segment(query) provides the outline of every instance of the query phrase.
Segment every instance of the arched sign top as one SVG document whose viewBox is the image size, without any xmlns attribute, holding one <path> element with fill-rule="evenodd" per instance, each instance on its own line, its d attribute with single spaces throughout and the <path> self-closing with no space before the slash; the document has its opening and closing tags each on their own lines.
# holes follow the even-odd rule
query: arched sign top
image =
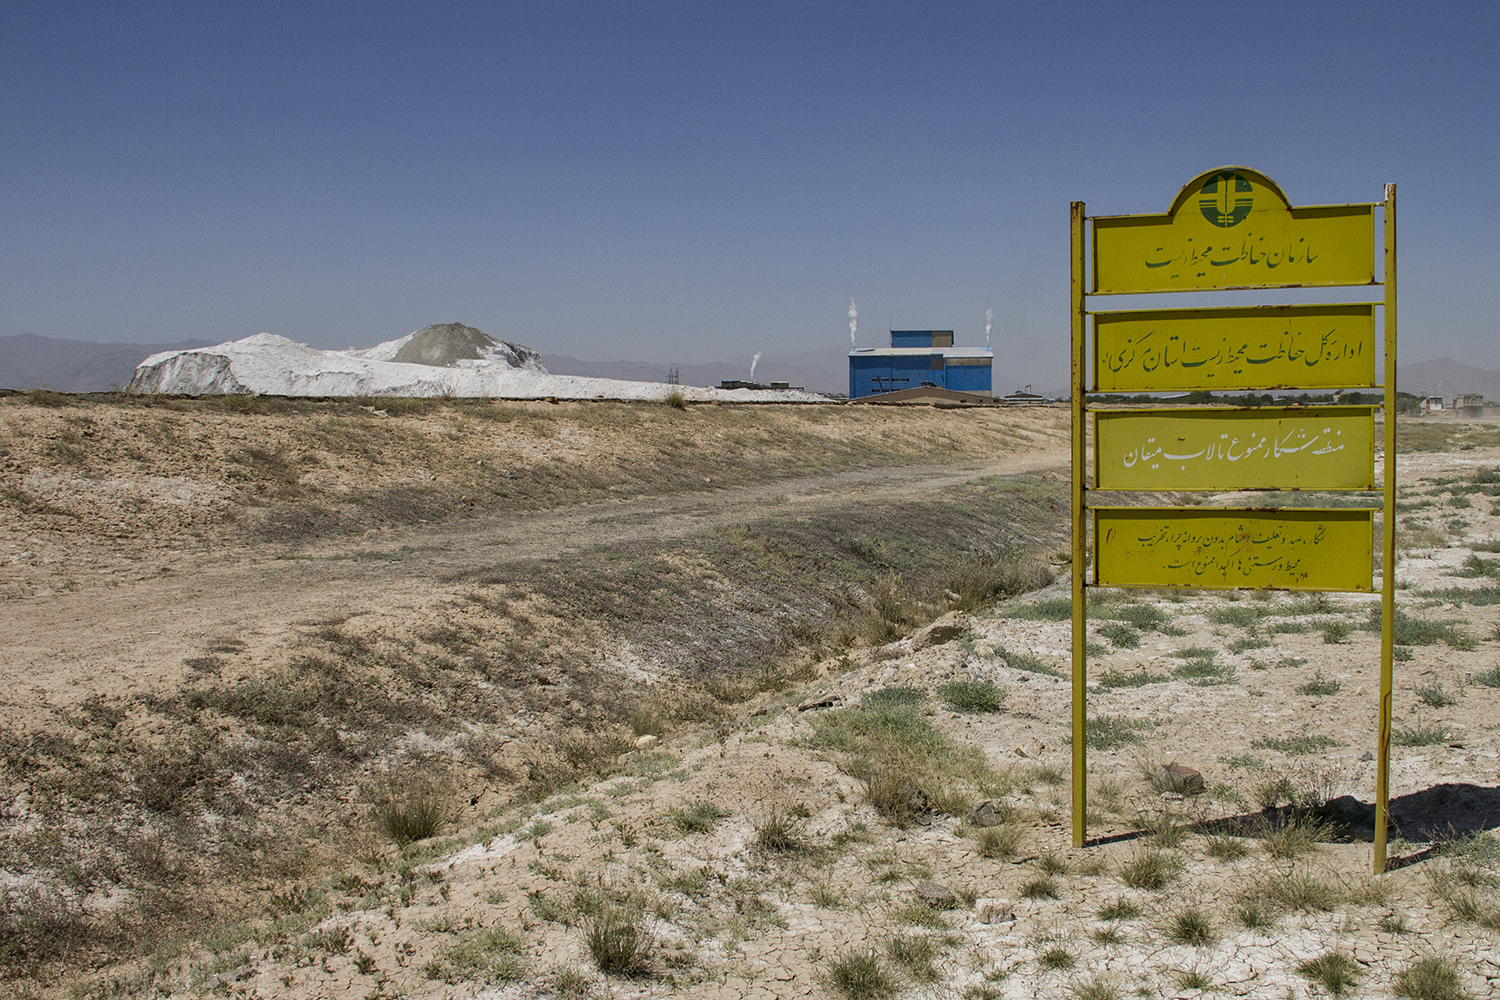
<svg viewBox="0 0 1500 1000">
<path fill-rule="evenodd" d="M 1280 200 L 1282 207 L 1289 210 L 1292 206 L 1278 184 L 1266 175 L 1251 168 L 1235 165 L 1226 165 L 1206 171 L 1196 176 L 1184 185 L 1174 199 L 1169 210 L 1170 215 L 1175 216 L 1185 203 L 1196 196 L 1206 216 L 1217 215 L 1221 221 L 1210 218 L 1216 225 L 1233 224 L 1230 220 L 1244 218 L 1251 206 L 1252 185 L 1268 190 Z"/>
</svg>

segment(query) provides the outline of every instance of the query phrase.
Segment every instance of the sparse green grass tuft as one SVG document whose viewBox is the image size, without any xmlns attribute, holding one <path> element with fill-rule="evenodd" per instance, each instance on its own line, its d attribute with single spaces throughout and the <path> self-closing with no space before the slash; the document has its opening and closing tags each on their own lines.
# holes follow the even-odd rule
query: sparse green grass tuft
<svg viewBox="0 0 1500 1000">
<path fill-rule="evenodd" d="M 654 938 L 644 926 L 640 914 L 607 905 L 588 921 L 585 930 L 585 941 L 599 968 L 604 973 L 633 977 L 645 975 L 650 970 L 650 962 L 655 945 Z"/>
<path fill-rule="evenodd" d="M 1197 969 L 1183 971 L 1178 976 L 1178 986 L 1184 990 L 1210 990 L 1213 985 L 1211 978 Z"/>
<path fill-rule="evenodd" d="M 826 978 L 827 984 L 849 1000 L 880 1000 L 894 996 L 897 991 L 897 981 L 884 967 L 878 952 L 868 950 L 853 952 L 839 957 L 830 965 Z"/>
<path fill-rule="evenodd" d="M 974 835 L 976 852 L 982 857 L 992 859 L 1001 859 L 1013 857 L 1018 853 L 1024 840 L 1024 832 L 1020 826 L 1010 823 L 1004 823 L 996 826 L 977 828 Z"/>
<path fill-rule="evenodd" d="M 433 836 L 449 815 L 451 792 L 446 785 L 423 774 L 405 773 L 386 777 L 370 788 L 370 797 L 374 800 L 373 813 L 380 826 L 399 847 Z"/>
<path fill-rule="evenodd" d="M 1237 860 L 1244 857 L 1250 852 L 1243 838 L 1225 834 L 1211 834 L 1206 839 L 1206 850 L 1209 855 L 1219 860 L 1228 861 Z"/>
<path fill-rule="evenodd" d="M 1441 641 L 1453 649 L 1467 651 L 1477 648 L 1478 640 L 1461 627 L 1462 623 L 1451 620 L 1428 620 L 1409 615 L 1398 609 L 1393 620 L 1392 635 L 1394 644 L 1406 646 L 1431 645 Z M 1370 609 L 1364 629 L 1379 634 L 1382 626 L 1382 608 L 1378 604 Z"/>
<path fill-rule="evenodd" d="M 992 713 L 1001 711 L 1007 695 L 1006 691 L 987 681 L 953 681 L 942 686 L 938 691 L 951 710 L 964 713 Z"/>
<path fill-rule="evenodd" d="M 1072 985 L 1071 990 L 1076 1000 L 1120 1000 L 1121 992 L 1118 986 L 1102 978 L 1096 978 Z"/>
<path fill-rule="evenodd" d="M 912 707 L 920 705 L 925 699 L 925 692 L 918 688 L 905 686 L 882 688 L 867 692 L 861 697 L 861 705 L 878 709 L 898 707 Z"/>
<path fill-rule="evenodd" d="M 1337 741 L 1330 737 L 1322 735 L 1304 733 L 1286 738 L 1256 738 L 1252 740 L 1251 748 L 1276 750 L 1291 756 L 1306 755 L 1339 745 Z"/>
<path fill-rule="evenodd" d="M 887 945 L 887 953 L 894 962 L 901 966 L 915 979 L 922 981 L 933 981 L 939 976 L 933 964 L 940 954 L 940 939 L 930 934 L 896 934 Z"/>
<path fill-rule="evenodd" d="M 714 829 L 719 820 L 726 818 L 732 814 L 713 802 L 699 801 L 693 803 L 685 809 L 673 810 L 667 816 L 680 832 L 685 835 L 708 832 Z"/>
<path fill-rule="evenodd" d="M 1095 915 L 1101 920 L 1114 921 L 1132 919 L 1141 915 L 1141 908 L 1134 903 L 1124 899 L 1117 899 L 1101 908 Z"/>
<path fill-rule="evenodd" d="M 1359 966 L 1353 958 L 1346 954 L 1336 951 L 1327 953 L 1301 964 L 1296 968 L 1299 974 L 1318 983 L 1335 996 L 1341 995 L 1358 981 Z"/>
<path fill-rule="evenodd" d="M 1035 866 L 1039 872 L 1046 876 L 1067 875 L 1071 869 L 1066 860 L 1055 852 L 1049 850 L 1041 853 L 1035 860 Z"/>
<path fill-rule="evenodd" d="M 1394 983 L 1396 995 L 1411 1000 L 1468 1000 L 1468 992 L 1464 989 L 1456 964 L 1450 959 L 1436 956 L 1421 958 L 1399 973 Z"/>
<path fill-rule="evenodd" d="M 1167 928 L 1168 936 L 1177 943 L 1201 947 L 1211 944 L 1215 940 L 1212 924 L 1208 916 L 1196 907 L 1191 907 L 1173 916 Z"/>
<path fill-rule="evenodd" d="M 522 978 L 526 971 L 522 958 L 525 943 L 499 926 L 478 931 L 439 952 L 440 959 L 435 964 L 438 977 L 453 982 L 477 980 L 494 984 L 514 981 Z"/>
<path fill-rule="evenodd" d="M 1180 863 L 1170 856 L 1159 851 L 1147 850 L 1139 853 L 1120 868 L 1120 878 L 1127 885 L 1133 888 L 1156 890 L 1163 888 L 1176 877 L 1180 869 Z"/>
<path fill-rule="evenodd" d="M 1021 886 L 1019 891 L 1021 896 L 1028 899 L 1057 899 L 1059 895 L 1059 888 L 1056 882 L 1051 878 L 1043 877 L 1026 881 Z"/>
<path fill-rule="evenodd" d="M 1321 668 L 1315 674 L 1314 678 L 1296 688 L 1297 692 L 1304 695 L 1313 696 L 1324 696 L 1336 694 L 1342 689 L 1341 681 L 1324 677 Z"/>
<path fill-rule="evenodd" d="M 1317 844 L 1329 841 L 1332 831 L 1328 825 L 1309 813 L 1294 812 L 1287 816 L 1278 818 L 1260 836 L 1261 845 L 1271 857 L 1283 860 L 1295 859 L 1316 850 Z"/>
<path fill-rule="evenodd" d="M 1071 969 L 1076 965 L 1076 961 L 1070 952 L 1059 946 L 1055 946 L 1042 953 L 1038 958 L 1038 965 L 1045 970 Z"/>
<path fill-rule="evenodd" d="M 799 821 L 791 812 L 774 805 L 763 819 L 755 825 L 755 846 L 763 851 L 779 854 L 791 854 L 806 851 L 809 846 L 802 834 Z"/>
</svg>

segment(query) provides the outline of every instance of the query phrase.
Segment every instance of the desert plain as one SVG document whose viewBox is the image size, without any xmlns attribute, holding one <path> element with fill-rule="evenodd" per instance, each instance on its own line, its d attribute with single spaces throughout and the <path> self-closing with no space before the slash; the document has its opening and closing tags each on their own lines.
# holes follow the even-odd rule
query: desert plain
<svg viewBox="0 0 1500 1000">
<path fill-rule="evenodd" d="M 626 403 L 77 396 L 40 392 L 0 396 L 0 988 L 18 997 L 1069 997 L 1491 997 L 1500 990 L 1500 424 L 1442 416 L 1398 421 L 1397 635 L 1389 872 L 1371 874 L 1379 634 L 1373 595 L 1099 590 L 1089 592 L 1089 847 L 1071 847 L 1068 409 Z M 1167 502 L 1229 504 L 1232 497 L 1168 495 Z M 1173 783 L 1170 763 L 1199 772 L 1192 784 Z"/>
</svg>

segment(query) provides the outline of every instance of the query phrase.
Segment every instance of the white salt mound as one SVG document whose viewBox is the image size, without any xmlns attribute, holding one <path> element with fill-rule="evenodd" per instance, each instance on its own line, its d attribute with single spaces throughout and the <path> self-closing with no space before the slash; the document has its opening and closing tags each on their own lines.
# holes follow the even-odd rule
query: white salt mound
<svg viewBox="0 0 1500 1000">
<path fill-rule="evenodd" d="M 474 328 L 454 323 L 435 325 L 371 348 L 324 351 L 267 332 L 211 347 L 155 354 L 139 364 L 128 389 L 132 392 L 187 395 L 256 394 L 291 396 L 455 396 L 459 397 L 660 400 L 677 391 L 688 401 L 812 402 L 824 397 L 798 390 L 728 390 L 550 374 L 536 351 L 521 345 L 498 340 Z"/>
</svg>

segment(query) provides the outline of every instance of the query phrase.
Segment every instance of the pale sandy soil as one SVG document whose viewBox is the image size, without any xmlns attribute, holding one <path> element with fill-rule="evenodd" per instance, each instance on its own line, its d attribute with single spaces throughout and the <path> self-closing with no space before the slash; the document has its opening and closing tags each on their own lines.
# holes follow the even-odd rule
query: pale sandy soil
<svg viewBox="0 0 1500 1000">
<path fill-rule="evenodd" d="M 1500 825 L 1500 689 L 1474 681 L 1498 666 L 1500 606 L 1433 602 L 1421 591 L 1495 584 L 1492 578 L 1459 576 L 1476 543 L 1500 538 L 1495 498 L 1436 486 L 1500 464 L 1500 449 L 1481 449 L 1401 456 L 1402 500 L 1429 504 L 1401 515 L 1417 546 L 1396 567 L 1400 607 L 1425 620 L 1460 621 L 1474 648 L 1416 644 L 1398 665 L 1393 708 L 1398 731 L 1442 730 L 1441 739 L 1393 750 L 1393 871 L 1370 877 L 1371 845 L 1358 823 L 1297 858 L 1274 858 L 1254 832 L 1265 785 L 1284 777 L 1295 790 L 1372 802 L 1377 634 L 1362 629 L 1371 598 L 1332 594 L 1320 605 L 1196 595 L 1142 595 L 1180 635 L 1145 629 L 1134 647 L 1096 635 L 1120 603 L 1096 609 L 1090 715 L 1137 720 L 1139 741 L 1091 752 L 1092 847 L 1070 847 L 1068 689 L 1066 670 L 1070 626 L 1022 610 L 1067 594 L 1065 585 L 957 618 L 958 637 L 931 645 L 909 639 L 822 659 L 810 681 L 741 704 L 730 718 L 682 729 L 623 757 L 615 774 L 527 805 L 482 787 L 449 838 L 395 853 L 351 799 L 336 819 L 358 833 L 324 871 L 247 886 L 244 922 L 94 973 L 93 990 L 127 995 L 300 997 L 839 996 L 830 975 L 842 957 L 870 950 L 909 997 L 1053 997 L 1095 985 L 1099 996 L 1326 996 L 1297 967 L 1331 950 L 1353 957 L 1358 979 L 1344 996 L 1390 997 L 1399 971 L 1423 956 L 1451 958 L 1472 998 L 1500 991 L 1500 935 L 1456 911 L 1442 878 L 1456 869 L 1433 845 Z M 234 661 L 275 660 L 336 611 L 395 633 L 435 616 L 465 569 L 610 542 L 672 537 L 749 520 L 766 507 L 820 513 L 882 493 L 912 500 L 990 475 L 1032 471 L 1057 462 L 1042 449 L 876 472 L 857 470 L 532 513 L 502 512 L 426 526 L 376 526 L 368 537 L 310 539 L 269 555 L 248 541 L 173 550 L 154 535 L 135 549 L 39 530 L 5 544 L 49 553 L 51 578 L 73 583 L 40 590 L 34 564 L 14 558 L 16 593 L 0 623 L 5 723 L 16 730 L 38 725 L 93 693 L 169 693 L 189 677 L 182 661 L 227 638 L 247 644 Z M 954 794 L 992 795 L 1014 810 L 1022 841 L 1014 857 L 985 858 L 963 816 L 931 812 L 901 829 L 874 811 L 847 755 L 818 746 L 821 722 L 889 686 L 925 691 L 922 717 L 956 744 L 979 748 L 996 778 Z M 616 897 L 657 945 L 644 976 L 601 975 L 585 939 L 598 897 Z M 1274 907 L 1263 927 L 1244 927 L 1243 905 L 1299 878 L 1323 887 L 1326 905 Z M 951 713 L 938 690 L 952 680 L 989 681 L 1007 693 L 1002 712 Z M 1200 769 L 1208 793 L 1183 799 L 1154 789 L 1146 776 L 1170 761 Z M 1126 865 L 1156 850 L 1172 875 L 1158 890 L 1126 885 Z M 770 817 L 790 817 L 802 849 L 780 854 L 757 845 Z M 1173 676 L 1188 649 L 1212 650 L 1217 684 Z M 1479 913 L 1500 914 L 1493 858 L 1472 880 Z M 1208 920 L 1206 941 L 1176 943 L 1171 923 L 1193 908 Z M 1206 823 L 1239 817 L 1248 823 L 1218 828 L 1245 848 L 1243 857 L 1218 857 Z M 930 881 L 953 891 L 953 906 L 912 907 L 916 887 Z M 723 814 L 688 832 L 673 817 L 707 802 Z M 1098 682 L 1110 671 L 1160 675 L 1155 683 L 1115 688 Z M 545 724 L 511 718 L 511 740 L 546 740 Z M 1103 920 L 1100 909 L 1124 901 L 1135 913 Z M 640 689 L 651 690 L 652 664 L 635 662 Z M 1296 612 L 1233 618 L 1223 608 Z M 1054 898 L 1026 890 L 1049 877 Z"/>
</svg>

